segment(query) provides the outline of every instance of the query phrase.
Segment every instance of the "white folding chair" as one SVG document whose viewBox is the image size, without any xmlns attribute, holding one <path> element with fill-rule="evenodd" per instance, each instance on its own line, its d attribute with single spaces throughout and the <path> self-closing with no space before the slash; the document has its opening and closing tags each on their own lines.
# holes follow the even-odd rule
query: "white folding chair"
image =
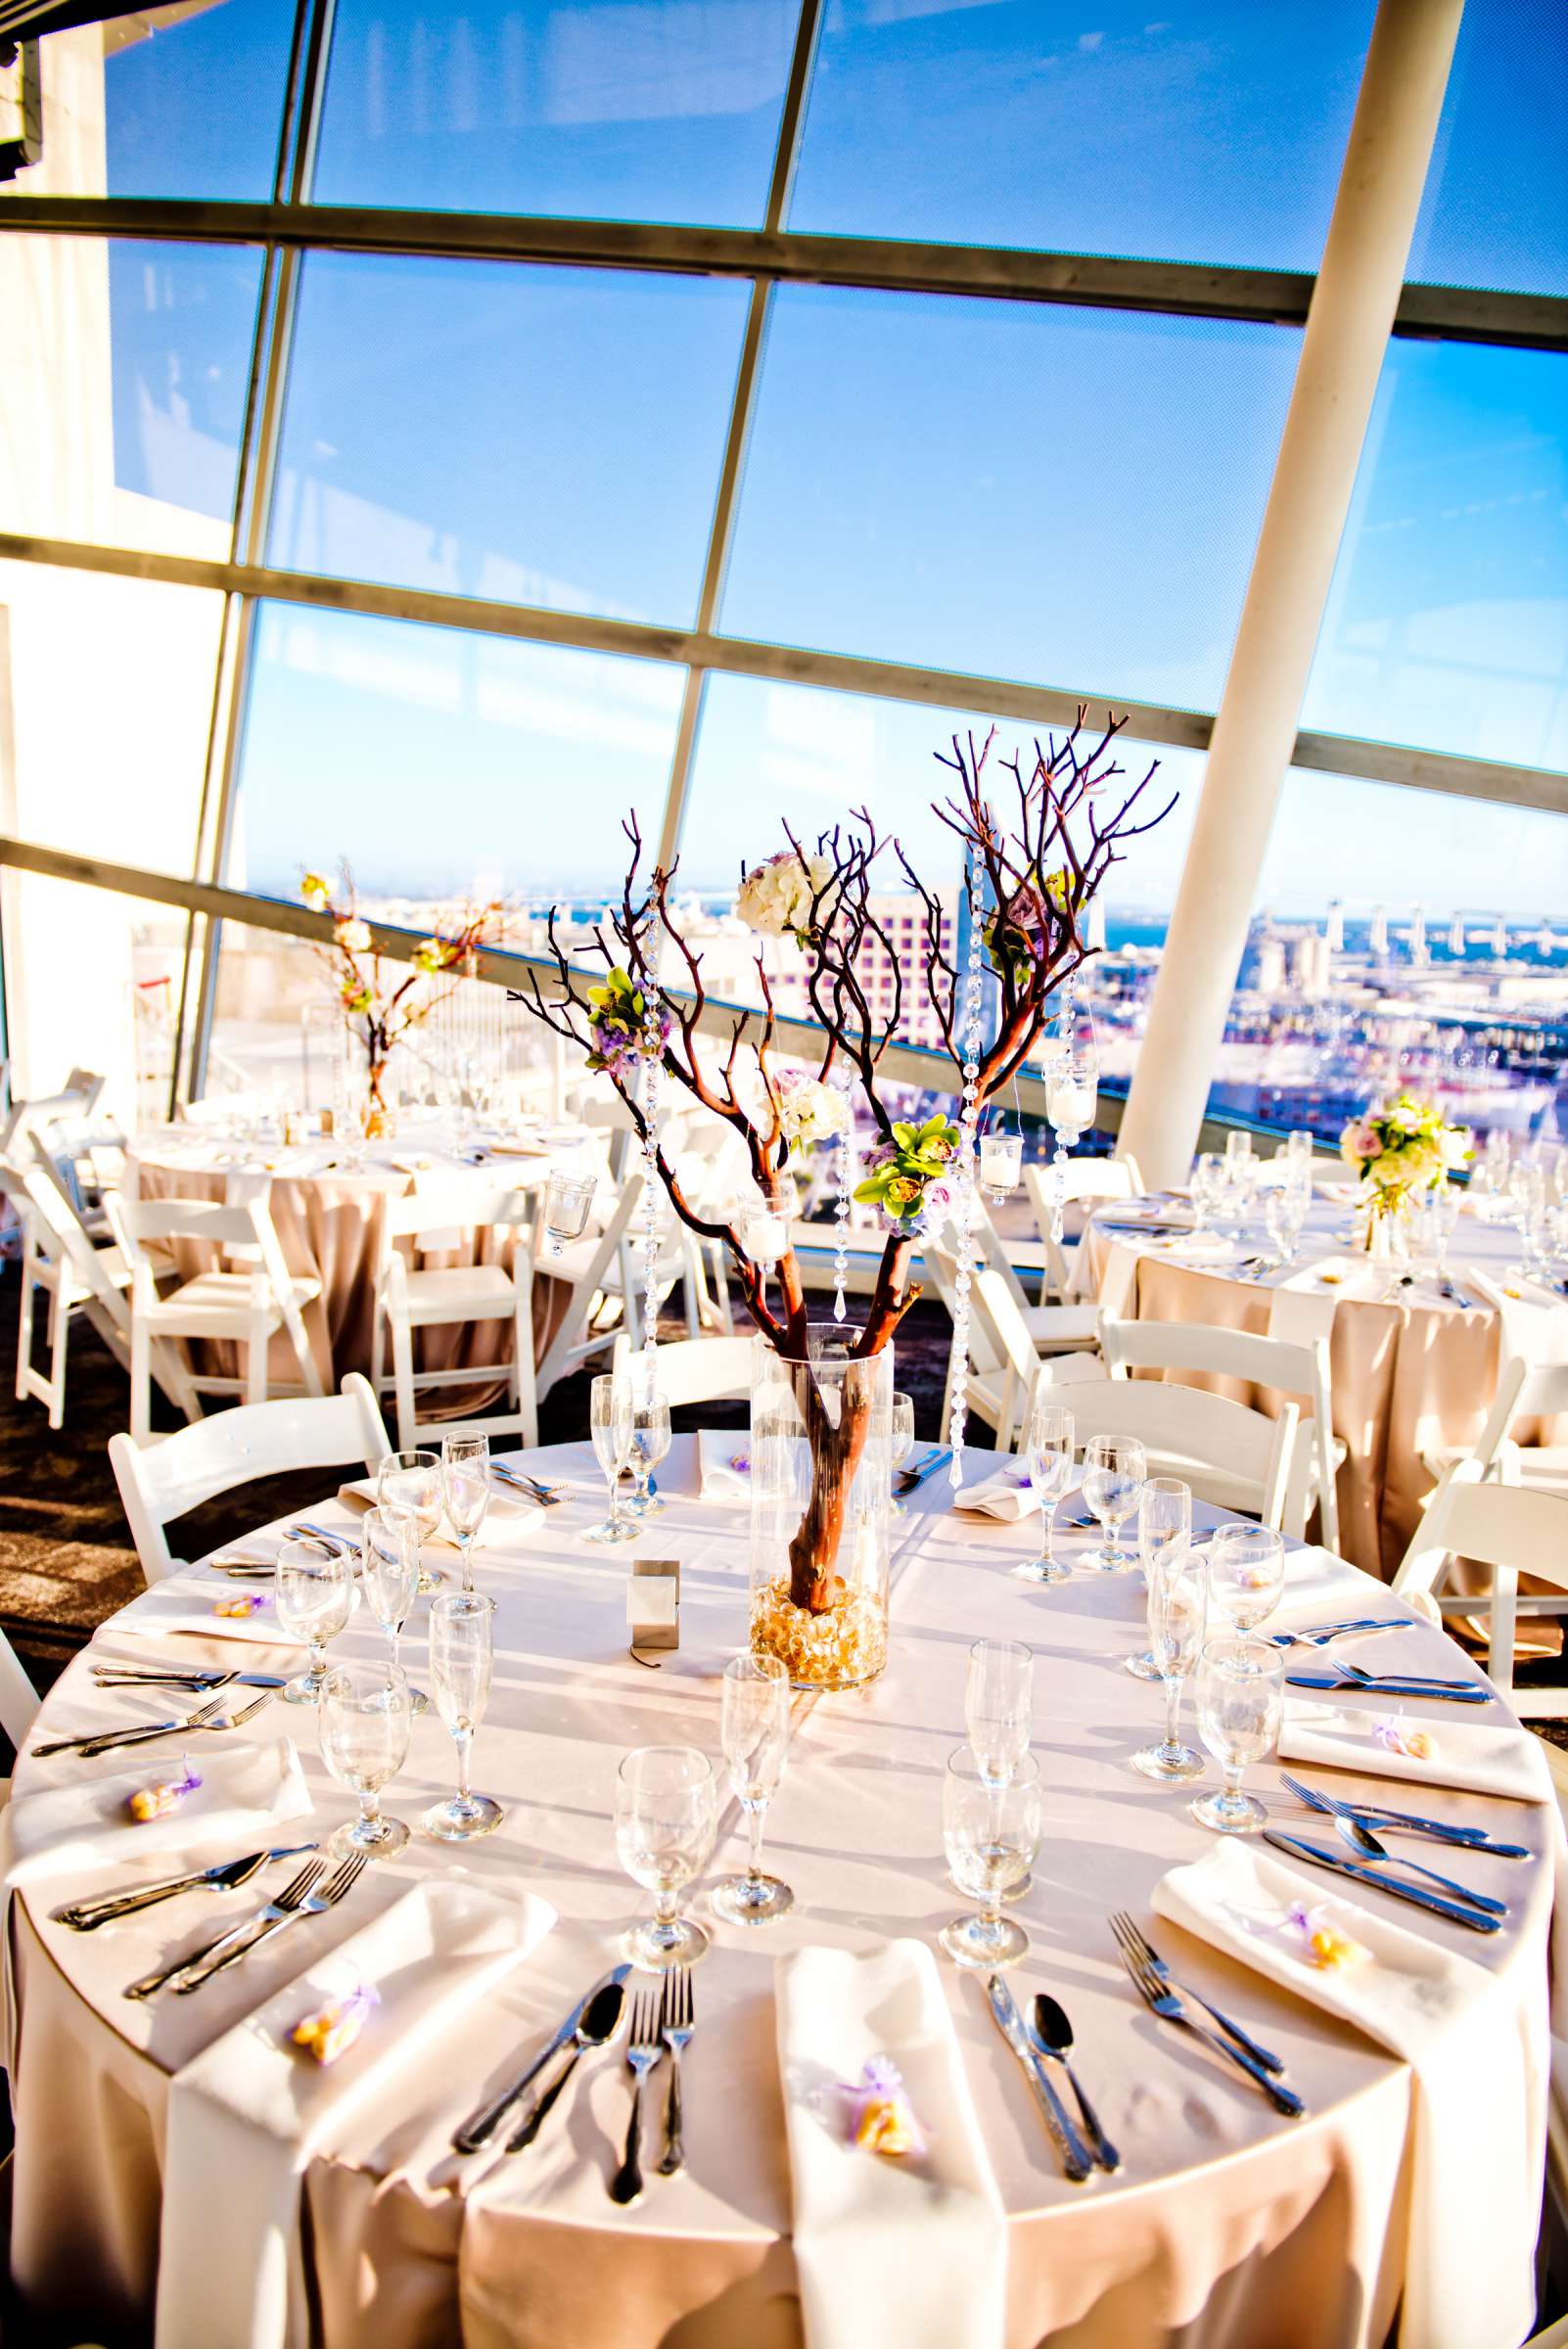
<svg viewBox="0 0 1568 2349">
<path fill-rule="evenodd" d="M 562 1248 L 560 1256 L 541 1255 L 537 1267 L 539 1274 L 572 1284 L 573 1299 L 536 1372 L 536 1392 L 541 1401 L 561 1377 L 612 1347 L 620 1324 L 600 1325 L 600 1316 L 613 1301 L 623 1307 L 624 1297 L 613 1294 L 620 1283 L 619 1260 L 633 1221 L 640 1212 L 645 1177 L 638 1172 L 630 1174 L 621 1186 L 609 1218 L 600 1231 Z"/>
<path fill-rule="evenodd" d="M 656 1355 L 658 1392 L 671 1407 L 749 1396 L 751 1392 L 754 1340 L 746 1335 L 670 1342 L 659 1345 Z M 618 1375 L 631 1370 L 641 1358 L 627 1333 L 617 1334 L 611 1365 Z"/>
<path fill-rule="evenodd" d="M 156 1340 L 235 1344 L 244 1350 L 246 1366 L 243 1377 L 184 1367 L 190 1394 L 243 1395 L 249 1404 L 267 1400 L 269 1343 L 276 1332 L 286 1329 L 306 1396 L 321 1397 L 322 1389 L 300 1310 L 320 1296 L 322 1284 L 314 1274 L 290 1273 L 265 1203 L 257 1198 L 237 1207 L 191 1199 L 130 1200 L 119 1194 L 107 1201 L 111 1221 L 130 1267 L 131 1435 L 140 1444 L 152 1444 L 150 1398 L 152 1348 Z M 159 1295 L 152 1244 L 199 1243 L 213 1253 L 214 1265 Z M 243 1271 L 218 1268 L 224 1250 L 255 1251 Z"/>
<path fill-rule="evenodd" d="M 0 1727 L 13 1746 L 19 1750 L 29 1731 L 42 1700 L 5 1633 L 0 1630 Z M 0 1792 L 0 1802 L 6 1798 Z"/>
<path fill-rule="evenodd" d="M 1519 1575 L 1529 1573 L 1568 1595 L 1568 1497 L 1554 1492 L 1485 1480 L 1479 1462 L 1469 1459 L 1453 1465 L 1440 1484 L 1394 1578 L 1392 1589 L 1396 1597 L 1431 1593 L 1445 1616 L 1490 1616 L 1488 1676 L 1522 1715 L 1558 1718 L 1568 1715 L 1568 1690 L 1513 1687 L 1513 1664 L 1518 1614 L 1560 1616 L 1568 1611 L 1568 1596 L 1519 1597 Z M 1491 1593 L 1442 1595 L 1441 1586 L 1455 1556 L 1492 1568 Z"/>
<path fill-rule="evenodd" d="M 1099 1343 L 1114 1378 L 1140 1369 L 1225 1377 L 1306 1400 L 1312 1414 L 1298 1420 L 1283 1525 L 1285 1533 L 1302 1540 L 1314 1500 L 1317 1503 L 1322 1546 L 1337 1553 L 1340 1545 L 1336 1476 L 1347 1448 L 1333 1433 L 1328 1341 L 1300 1343 L 1202 1324 L 1101 1317 Z"/>
<path fill-rule="evenodd" d="M 1173 1384 L 1108 1378 L 1075 1384 L 1063 1399 L 1073 1413 L 1080 1446 L 1098 1434 L 1135 1439 L 1144 1445 L 1150 1474 L 1180 1478 L 1205 1502 L 1256 1518 L 1262 1524 L 1283 1533 L 1299 1413 L 1294 1403 L 1284 1404 L 1277 1418 L 1211 1392 Z"/>
<path fill-rule="evenodd" d="M 1438 1447 L 1423 1451 L 1423 1462 L 1439 1480 L 1462 1459 L 1473 1462 L 1487 1479 L 1568 1494 L 1568 1446 L 1518 1445 L 1509 1434 L 1518 1421 L 1554 1418 L 1568 1413 L 1568 1363 L 1533 1363 L 1517 1356 L 1502 1364 L 1491 1412 L 1473 1448 Z"/>
<path fill-rule="evenodd" d="M 1092 1306 L 1033 1309 L 1058 1317 L 1048 1338 L 1037 1335 L 1021 1313 L 1000 1274 L 982 1264 L 973 1274 L 970 1282 L 968 1407 L 994 1429 L 997 1451 L 1010 1450 L 1015 1426 L 1032 1394 L 1042 1354 L 1093 1349 L 1097 1343 L 1098 1313 Z M 922 1243 L 923 1259 L 951 1316 L 956 1317 L 957 1259 L 950 1247 L 929 1240 Z M 948 1423 L 956 1365 L 956 1336 L 950 1349 L 942 1423 Z"/>
<path fill-rule="evenodd" d="M 461 1432 L 519 1433 L 525 1450 L 538 1444 L 532 1311 L 534 1195 L 530 1189 L 499 1184 L 485 1174 L 440 1178 L 386 1204 L 377 1284 L 371 1377 L 376 1392 L 394 1394 L 399 1449 L 412 1449 L 438 1436 Z M 442 1368 L 415 1367 L 414 1331 L 478 1324 L 511 1324 L 511 1357 Z M 509 1408 L 463 1419 L 421 1417 L 415 1391 L 491 1384 L 505 1375 Z M 510 1270 L 492 1262 L 439 1267 L 415 1266 L 397 1243 L 407 1240 L 413 1252 L 456 1248 L 486 1229 L 510 1233 L 516 1244 Z M 384 1376 L 385 1335 L 392 1339 L 392 1372 Z"/>
<path fill-rule="evenodd" d="M 1038 1233 L 1053 1254 L 1047 1256 L 1047 1272 L 1063 1304 L 1076 1303 L 1088 1291 L 1088 1265 L 1082 1241 L 1065 1244 L 1050 1241 L 1056 1184 L 1055 1173 L 1039 1162 L 1025 1166 L 1022 1178 Z M 1085 1207 L 1142 1196 L 1143 1182 L 1136 1160 L 1126 1153 L 1113 1157 L 1070 1157 L 1061 1162 L 1062 1198 L 1066 1204 Z"/>
<path fill-rule="evenodd" d="M 124 1432 L 110 1438 L 109 1454 L 141 1566 L 149 1586 L 179 1570 L 184 1562 L 170 1554 L 165 1526 L 219 1494 L 265 1476 L 360 1461 L 371 1475 L 392 1448 L 374 1393 L 362 1374 L 349 1373 L 339 1396 L 280 1399 L 232 1407 L 175 1432 L 155 1448 L 141 1448 Z"/>
</svg>

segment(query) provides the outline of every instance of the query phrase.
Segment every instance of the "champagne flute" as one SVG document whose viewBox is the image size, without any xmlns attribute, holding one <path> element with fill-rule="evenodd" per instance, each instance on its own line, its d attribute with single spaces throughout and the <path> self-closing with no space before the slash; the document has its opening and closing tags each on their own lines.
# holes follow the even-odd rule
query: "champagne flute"
<svg viewBox="0 0 1568 2349">
<path fill-rule="evenodd" d="M 385 1858 L 401 1850 L 410 1839 L 406 1823 L 380 1815 L 380 1791 L 400 1770 L 407 1754 L 413 1719 L 407 1679 L 395 1664 L 354 1664 L 336 1667 L 324 1677 L 319 1705 L 319 1731 L 322 1756 L 333 1777 L 359 1797 L 360 1817 L 333 1832 L 326 1849 L 339 1860 L 359 1852 Z"/>
<path fill-rule="evenodd" d="M 1272 1269 L 1279 1269 L 1294 1260 L 1307 1217 L 1309 1198 L 1296 1183 L 1289 1181 L 1268 1190 L 1265 1201 L 1265 1220 L 1273 1251 Z"/>
<path fill-rule="evenodd" d="M 1284 1577 L 1284 1544 L 1279 1532 L 1248 1523 L 1237 1523 L 1219 1527 L 1211 1538 L 1208 1550 L 1209 1609 L 1215 1628 L 1246 1634 L 1255 1631 L 1273 1614 L 1282 1593 Z"/>
<path fill-rule="evenodd" d="M 648 1394 L 645 1383 L 634 1371 L 630 1384 L 631 1444 L 629 1456 L 634 1479 L 634 1492 L 623 1505 L 627 1515 L 640 1519 L 665 1510 L 667 1503 L 653 1490 L 653 1472 L 669 1452 L 672 1441 L 669 1405 L 661 1393 Z"/>
<path fill-rule="evenodd" d="M 361 1531 L 361 1586 L 370 1610 L 390 1640 L 392 1668 L 399 1669 L 400 1635 L 414 1602 L 419 1577 L 419 1532 L 410 1516 L 377 1507 L 367 1512 Z M 429 1709 L 425 1692 L 409 1687 L 411 1713 L 418 1715 Z"/>
<path fill-rule="evenodd" d="M 1203 1773 L 1202 1757 L 1180 1741 L 1177 1733 L 1182 1690 L 1203 1646 L 1207 1607 L 1207 1580 L 1203 1562 L 1188 1550 L 1177 1550 L 1168 1562 L 1151 1570 L 1148 1582 L 1147 1619 L 1156 1671 L 1165 1685 L 1166 1719 L 1164 1739 L 1132 1754 L 1132 1767 L 1151 1778 L 1166 1782 L 1183 1782 Z"/>
<path fill-rule="evenodd" d="M 436 1451 L 416 1449 L 389 1453 L 380 1461 L 377 1479 L 378 1503 L 383 1510 L 406 1514 L 417 1528 L 420 1545 L 436 1537 L 443 1512 L 440 1461 Z M 426 1596 L 443 1587 L 441 1578 L 425 1566 L 421 1547 L 417 1592 Z"/>
<path fill-rule="evenodd" d="M 781 1658 L 763 1654 L 743 1653 L 730 1659 L 724 1670 L 721 1696 L 721 1740 L 731 1788 L 748 1815 L 749 1860 L 744 1873 L 721 1879 L 714 1888 L 711 1901 L 716 1912 L 735 1924 L 759 1924 L 785 1914 L 794 1907 L 794 1893 L 786 1882 L 761 1872 L 761 1858 L 767 1804 L 779 1786 L 786 1759 L 790 1727 L 790 1690 L 788 1671 Z"/>
<path fill-rule="evenodd" d="M 711 1853 L 716 1825 L 716 1797 L 712 1768 L 705 1756 L 691 1747 L 658 1746 L 635 1749 L 623 1760 L 617 1784 L 616 1838 L 621 1865 L 636 1883 L 655 1895 L 655 1917 L 629 1929 L 623 1944 L 628 1959 L 647 1970 L 661 1971 L 699 1960 L 711 1944 L 703 1927 L 677 1914 L 681 1892 L 701 1873 Z"/>
<path fill-rule="evenodd" d="M 1136 1440 L 1098 1434 L 1086 1449 L 1082 1488 L 1084 1500 L 1101 1525 L 1105 1536 L 1103 1549 L 1091 1554 L 1086 1562 L 1106 1574 L 1127 1571 L 1133 1562 L 1131 1555 L 1118 1545 L 1119 1527 L 1135 1511 L 1146 1473 L 1146 1456 L 1143 1445 Z"/>
<path fill-rule="evenodd" d="M 421 1821 L 424 1831 L 439 1841 L 464 1841 L 489 1834 L 505 1817 L 501 1806 L 490 1797 L 473 1795 L 470 1786 L 471 1746 L 488 1700 L 493 1657 L 493 1601 L 472 1590 L 443 1591 L 432 1602 L 430 1612 L 430 1660 L 438 1709 L 456 1745 L 458 1760 L 458 1790 L 454 1796 L 428 1811 Z"/>
<path fill-rule="evenodd" d="M 474 1590 L 472 1547 L 486 1514 L 490 1496 L 488 1436 L 482 1434 L 453 1434 L 442 1438 L 441 1476 L 444 1509 L 460 1548 L 462 1564 L 462 1589 L 470 1593 Z"/>
<path fill-rule="evenodd" d="M 1179 1563 L 1187 1552 L 1191 1538 L 1191 1490 L 1183 1481 L 1166 1476 L 1146 1479 L 1139 1500 L 1139 1553 L 1151 1592 L 1157 1575 Z M 1125 1661 L 1125 1669 L 1135 1678 L 1152 1680 L 1162 1677 L 1153 1647 Z"/>
<path fill-rule="evenodd" d="M 279 1549 L 274 1578 L 274 1605 L 278 1623 L 287 1632 L 309 1642 L 310 1669 L 290 1681 L 281 1692 L 287 1701 L 298 1704 L 316 1704 L 326 1675 L 325 1645 L 346 1627 L 353 1598 L 348 1553 L 303 1540 L 285 1542 Z"/>
<path fill-rule="evenodd" d="M 1007 1783 L 1030 1749 L 1032 1723 L 1032 1679 L 1034 1658 L 1032 1648 L 1021 1642 L 980 1638 L 970 1648 L 965 1696 L 965 1720 L 970 1748 L 983 1776 L 994 1786 Z"/>
<path fill-rule="evenodd" d="M 1027 1877 L 1038 1849 L 1040 1814 L 1038 1762 L 1026 1753 L 1004 1784 L 989 1778 L 976 1755 L 966 1746 L 948 1756 L 943 1799 L 944 1839 L 951 1877 L 967 1897 L 981 1904 L 980 1913 L 953 1918 L 941 1932 L 942 1946 L 958 1964 L 992 1970 L 1012 1963 L 1028 1954 L 1029 1940 L 1020 1926 L 999 1913 L 1006 1895 Z"/>
<path fill-rule="evenodd" d="M 1024 1563 L 1015 1570 L 1021 1577 L 1046 1586 L 1069 1578 L 1071 1569 L 1054 1557 L 1053 1540 L 1055 1512 L 1071 1482 L 1075 1444 L 1075 1423 L 1071 1411 L 1054 1403 L 1039 1402 L 1033 1408 L 1026 1436 L 1025 1454 L 1031 1485 L 1039 1502 L 1041 1525 L 1039 1557 Z"/>
<path fill-rule="evenodd" d="M 1202 1742 L 1222 1768 L 1223 1787 L 1188 1806 L 1197 1822 L 1221 1833 L 1250 1833 L 1268 1818 L 1263 1803 L 1240 1792 L 1246 1765 L 1266 1757 L 1276 1744 L 1282 1713 L 1283 1658 L 1268 1642 L 1245 1637 L 1213 1638 L 1202 1648 L 1196 1686 L 1199 1731 Z"/>
<path fill-rule="evenodd" d="M 610 1509 L 608 1518 L 585 1532 L 581 1539 L 603 1543 L 620 1543 L 636 1538 L 636 1527 L 622 1514 L 618 1483 L 632 1454 L 633 1429 L 630 1396 L 625 1382 L 614 1374 L 602 1374 L 593 1378 L 590 1394 L 590 1427 L 596 1455 L 608 1481 Z"/>
<path fill-rule="evenodd" d="M 895 1392 L 893 1402 L 891 1467 L 896 1472 L 909 1457 L 913 1450 L 915 1438 L 913 1400 L 906 1393 Z M 893 1498 L 890 1512 L 896 1517 L 905 1517 L 910 1513 L 902 1501 Z"/>
</svg>

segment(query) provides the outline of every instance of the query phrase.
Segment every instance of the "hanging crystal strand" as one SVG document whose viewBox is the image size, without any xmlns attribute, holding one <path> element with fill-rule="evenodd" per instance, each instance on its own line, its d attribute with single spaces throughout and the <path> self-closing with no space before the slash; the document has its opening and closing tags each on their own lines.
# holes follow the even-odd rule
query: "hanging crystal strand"
<svg viewBox="0 0 1568 2349">
<path fill-rule="evenodd" d="M 847 1064 L 838 1063 L 833 1070 L 833 1082 L 842 1102 L 842 1121 L 837 1146 L 836 1175 L 834 1283 L 833 1320 L 842 1324 L 847 1316 L 848 1245 L 853 1178 L 853 1142 L 852 1078 Z"/>
<path fill-rule="evenodd" d="M 652 974 L 657 947 L 655 931 L 651 918 L 644 942 L 644 972 L 641 987 L 644 998 L 641 1101 L 645 1128 L 642 1146 L 644 1164 L 643 1220 L 643 1362 L 646 1400 L 651 1405 L 656 1393 L 659 1229 L 658 1129 L 661 1085 L 663 1042 L 661 1008 Z"/>
<path fill-rule="evenodd" d="M 982 993 L 981 887 L 979 859 L 971 850 L 966 868 L 969 943 L 961 1033 L 963 1088 L 960 1118 L 958 1224 L 960 1243 L 956 1267 L 953 1325 L 953 1370 L 949 1431 L 951 1453 L 949 1482 L 956 1490 L 962 1484 L 962 1456 L 967 1402 L 969 1315 L 969 1299 L 976 1200 L 976 1140 L 980 1110 L 978 1091 Z"/>
</svg>

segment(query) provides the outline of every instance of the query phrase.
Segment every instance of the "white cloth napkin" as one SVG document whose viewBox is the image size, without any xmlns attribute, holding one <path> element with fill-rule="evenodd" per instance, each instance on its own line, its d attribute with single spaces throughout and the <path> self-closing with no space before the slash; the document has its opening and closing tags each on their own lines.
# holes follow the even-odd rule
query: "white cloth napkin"
<svg viewBox="0 0 1568 2349">
<path fill-rule="evenodd" d="M 954 1497 L 953 1505 L 956 1510 L 984 1515 L 1005 1522 L 1017 1522 L 1038 1511 L 1038 1499 L 1027 1478 L 1020 1484 L 1017 1468 L 973 1485 L 962 1487 Z"/>
<path fill-rule="evenodd" d="M 1351 1566 L 1347 1561 L 1314 1544 L 1286 1550 L 1284 1588 L 1276 1614 L 1262 1628 L 1265 1635 L 1272 1629 L 1298 1628 L 1313 1619 L 1330 1621 L 1343 1611 L 1396 1617 L 1406 1612 L 1403 1602 L 1393 1600 L 1386 1585 Z"/>
<path fill-rule="evenodd" d="M 1552 1798 L 1551 1776 L 1539 1741 L 1524 1728 L 1454 1720 L 1406 1717 L 1405 1727 L 1419 1729 L 1432 1741 L 1429 1759 L 1403 1754 L 1377 1741 L 1375 1725 L 1398 1716 L 1398 1700 L 1370 1700 L 1365 1711 L 1309 1700 L 1286 1700 L 1278 1744 L 1279 1758 L 1528 1801 L 1549 1802 Z"/>
<path fill-rule="evenodd" d="M 114 1618 L 115 1631 L 161 1640 L 181 1634 L 303 1652 L 305 1643 L 285 1629 L 278 1620 L 270 1583 L 238 1582 L 215 1572 L 199 1579 L 184 1574 L 151 1587 Z M 247 1597 L 265 1601 L 254 1612 L 242 1616 L 219 1616 L 213 1611 L 220 1602 Z"/>
<path fill-rule="evenodd" d="M 499 1547 L 536 1529 L 546 1514 L 544 1507 L 506 1488 L 503 1480 L 492 1475 L 489 1479 L 490 1496 L 484 1520 L 472 1545 L 476 1550 L 488 1546 Z M 338 1497 L 349 1505 L 367 1508 L 378 1504 L 378 1481 L 374 1476 L 351 1481 L 340 1487 Z M 422 1547 L 459 1554 L 459 1546 L 442 1520 L 441 1530 L 422 1541 Z M 357 1541 L 356 1529 L 347 1529 L 345 1538 L 351 1542 Z"/>
<path fill-rule="evenodd" d="M 1007 2223 L 978 2128 L 939 1970 L 929 1948 L 911 1940 L 896 1940 L 867 1955 L 810 1946 L 778 1962 L 775 1979 L 778 2041 L 794 2195 L 793 2238 L 807 2349 L 867 2349 L 871 2343 L 942 2343 L 942 2349 L 1000 2349 L 1004 2332 Z M 848 2139 L 834 2082 L 857 2083 L 866 2060 L 885 2055 L 898 2065 L 928 2144 L 923 2155 L 892 2159 L 856 2148 Z"/>
<path fill-rule="evenodd" d="M 1271 1288 L 1268 1335 L 1293 1344 L 1310 1344 L 1331 1335 L 1338 1303 L 1347 1299 L 1365 1301 L 1380 1296 L 1388 1284 L 1387 1267 L 1374 1267 L 1367 1258 L 1329 1254 Z"/>
<path fill-rule="evenodd" d="M 529 1894 L 509 1900 L 476 1883 L 450 1880 L 421 1884 L 208 2048 L 174 2077 L 169 2092 L 156 2331 L 158 2349 L 222 2342 L 224 2349 L 307 2349 L 312 2336 L 300 2238 L 300 2179 L 325 2139 L 422 2057 L 438 2066 L 439 2036 L 452 2019 L 485 1999 L 498 1981 L 530 1954 L 557 1919 L 553 1908 Z M 290 2042 L 299 2021 L 360 1985 L 374 1986 L 380 1997 L 355 2044 L 325 2067 Z M 404 2082 L 399 2091 L 411 2106 L 420 2094 L 417 2082 Z"/>
<path fill-rule="evenodd" d="M 1167 1873 L 1153 1893 L 1155 1911 L 1360 2029 L 1407 2060 L 1412 2069 L 1411 2186 L 1400 2328 L 1405 2349 L 1510 2349 L 1533 2328 L 1534 2266 L 1549 2056 L 1545 2008 L 1545 1968 L 1522 1966 L 1500 1980 L 1474 1962 L 1323 1889 L 1325 1885 L 1226 1838 L 1196 1863 Z M 1310 1963 L 1299 1936 L 1281 1928 L 1295 1903 L 1326 1919 L 1371 1953 L 1361 1964 L 1328 1970 Z M 1478 2096 L 1490 2111 L 1525 2116 L 1525 2127 L 1478 2126 Z"/>
<path fill-rule="evenodd" d="M 742 1431 L 705 1430 L 698 1434 L 701 1498 L 705 1500 L 730 1502 L 749 1499 L 751 1493 L 750 1461 L 751 1444 L 749 1435 Z M 747 1467 L 739 1468 L 734 1464 L 737 1459 L 747 1462 Z"/>
</svg>

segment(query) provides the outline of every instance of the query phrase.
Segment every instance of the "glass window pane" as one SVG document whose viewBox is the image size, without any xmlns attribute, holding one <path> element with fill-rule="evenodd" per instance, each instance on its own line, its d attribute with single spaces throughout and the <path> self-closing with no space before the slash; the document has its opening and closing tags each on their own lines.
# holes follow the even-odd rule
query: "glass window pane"
<svg viewBox="0 0 1568 2349">
<path fill-rule="evenodd" d="M 1142 0 L 1110 0 L 1086 16 L 1019 0 L 861 0 L 827 11 L 789 219 L 798 230 L 1313 270 L 1320 256 L 1373 16 L 1372 0 L 1274 0 L 1261 8 L 1206 0 L 1154 22 Z"/>
<path fill-rule="evenodd" d="M 1189 708 L 1213 710 L 1224 676 L 1300 342 L 1290 329 L 1037 305 L 786 287 L 775 295 L 721 624 L 732 633 Z"/>
<path fill-rule="evenodd" d="M 477 0 L 450 14 L 413 0 L 339 0 L 314 194 L 321 203 L 754 226 L 762 219 L 798 11 L 797 0 Z"/>
<path fill-rule="evenodd" d="M 3 932 L 8 1047 L 13 1098 L 46 1097 L 61 1090 L 71 1068 L 81 1066 L 106 1077 L 105 1110 L 128 1128 L 167 1116 L 174 1035 L 184 970 L 188 918 L 183 910 L 16 869 L 0 873 L 0 928 Z"/>
<path fill-rule="evenodd" d="M 679 622 L 694 618 L 748 296 L 738 282 L 484 262 L 312 254 L 304 266 L 270 555 L 281 566 L 575 611 Z"/>
<path fill-rule="evenodd" d="M 1412 280 L 1561 295 L 1568 290 L 1568 168 L 1564 154 L 1564 125 L 1568 118 L 1568 14 L 1559 0 L 1466 0 L 1448 91 L 1407 275 Z"/>
<path fill-rule="evenodd" d="M 1308 728 L 1553 769 L 1568 766 L 1568 357 L 1472 345 L 1395 342 L 1389 347 L 1302 720 Z"/>
<path fill-rule="evenodd" d="M 258 253 L 222 248 L 19 235 L 0 237 L 0 315 L 28 327 L 0 339 L 0 527 L 6 530 L 226 560 L 262 263 Z"/>
</svg>

